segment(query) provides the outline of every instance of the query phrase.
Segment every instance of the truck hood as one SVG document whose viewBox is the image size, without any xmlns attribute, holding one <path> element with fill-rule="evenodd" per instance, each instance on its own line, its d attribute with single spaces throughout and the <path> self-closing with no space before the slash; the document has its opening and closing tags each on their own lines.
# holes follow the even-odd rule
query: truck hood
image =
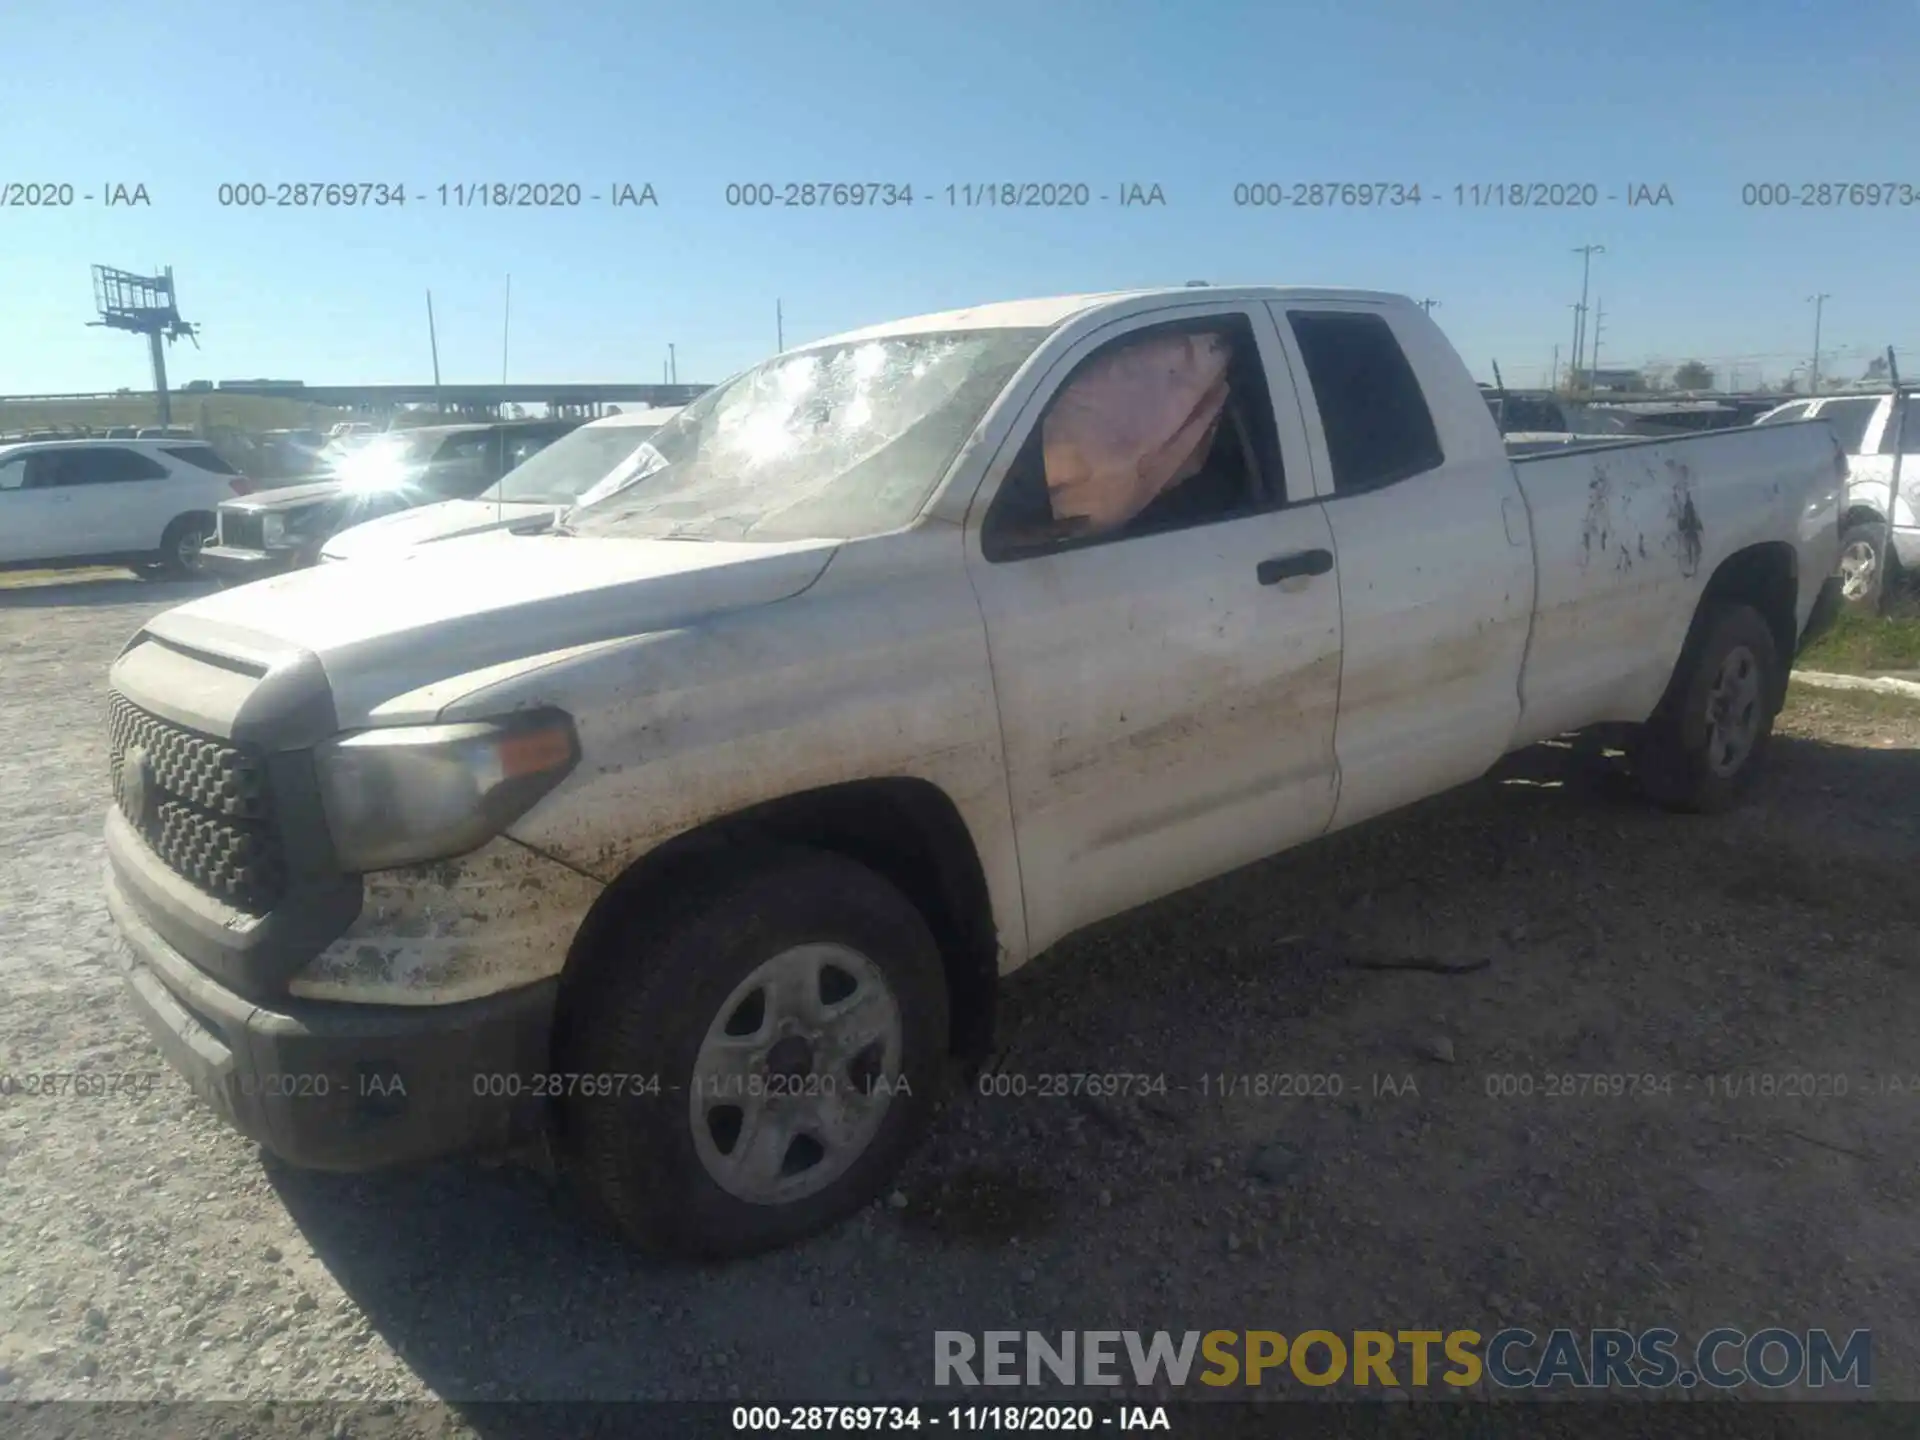
<svg viewBox="0 0 1920 1440">
<path fill-rule="evenodd" d="M 261 490 L 244 497 L 222 502 L 222 508 L 252 512 L 262 512 L 295 508 L 334 497 L 344 489 L 343 483 L 335 478 Z"/>
<path fill-rule="evenodd" d="M 356 560 L 391 555 L 420 544 L 487 532 L 549 517 L 566 507 L 543 503 L 508 502 L 500 505 L 476 500 L 451 500 L 427 505 L 372 520 L 341 531 L 325 544 L 323 554 L 326 559 Z"/>
<path fill-rule="evenodd" d="M 518 536 L 502 531 L 453 544 L 304 570 L 209 595 L 156 616 L 145 630 L 180 647 L 228 656 L 252 667 L 271 670 L 315 656 L 327 677 L 341 728 L 370 724 L 374 710 L 387 700 L 444 680 L 576 647 L 688 626 L 708 618 L 785 599 L 807 588 L 824 570 L 839 541 L 809 540 L 770 544 L 560 536 Z"/>
</svg>

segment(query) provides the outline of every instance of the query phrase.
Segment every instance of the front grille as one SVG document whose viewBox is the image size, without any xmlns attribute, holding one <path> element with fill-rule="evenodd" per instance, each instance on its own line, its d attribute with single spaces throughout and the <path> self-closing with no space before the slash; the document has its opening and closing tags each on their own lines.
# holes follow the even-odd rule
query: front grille
<svg viewBox="0 0 1920 1440">
<path fill-rule="evenodd" d="M 201 890 L 253 915 L 268 913 L 286 888 L 286 864 L 275 825 L 264 760 L 257 752 L 206 736 L 152 715 L 115 692 L 109 702 L 111 773 L 116 806 L 168 867 Z M 127 775 L 128 754 L 137 748 L 145 758 L 138 776 Z"/>
<path fill-rule="evenodd" d="M 262 515 L 252 511 L 231 510 L 223 508 L 219 513 L 219 543 L 224 546 L 239 549 L 260 551 L 265 549 Z"/>
</svg>

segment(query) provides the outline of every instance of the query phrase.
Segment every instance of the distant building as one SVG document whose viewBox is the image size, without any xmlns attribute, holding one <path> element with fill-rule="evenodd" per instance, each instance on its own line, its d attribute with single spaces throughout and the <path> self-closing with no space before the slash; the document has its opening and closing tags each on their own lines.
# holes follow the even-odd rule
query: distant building
<svg viewBox="0 0 1920 1440">
<path fill-rule="evenodd" d="M 1647 388 L 1644 374 L 1639 369 L 1616 369 L 1600 368 L 1589 371 L 1579 372 L 1579 388 L 1590 392 L 1601 393 L 1643 393 Z"/>
</svg>

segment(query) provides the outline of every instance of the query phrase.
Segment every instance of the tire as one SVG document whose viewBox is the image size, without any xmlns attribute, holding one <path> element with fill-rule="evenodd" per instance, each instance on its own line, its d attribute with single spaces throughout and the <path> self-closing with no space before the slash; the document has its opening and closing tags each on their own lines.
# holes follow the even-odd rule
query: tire
<svg viewBox="0 0 1920 1440">
<path fill-rule="evenodd" d="M 1881 611 L 1885 595 L 1897 588 L 1897 561 L 1887 551 L 1887 531 L 1878 520 L 1850 524 L 1842 533 L 1839 572 L 1843 579 L 1842 595 L 1846 607 L 1875 615 Z"/>
<path fill-rule="evenodd" d="M 1697 813 L 1719 813 L 1745 800 L 1764 767 L 1774 720 L 1785 693 L 1784 674 L 1772 631 L 1758 612 L 1745 604 L 1721 603 L 1706 605 L 1696 619 L 1665 697 L 1637 738 L 1631 755 L 1642 792 L 1666 808 Z"/>
<path fill-rule="evenodd" d="M 826 852 L 782 848 L 759 853 L 617 929 L 567 1002 L 565 1033 L 556 1042 L 557 1068 L 572 1075 L 657 1078 L 657 1092 L 638 1096 L 571 1095 L 561 1099 L 557 1139 L 562 1167 L 590 1208 L 642 1249 L 706 1258 L 738 1257 L 790 1243 L 848 1216 L 876 1197 L 924 1134 L 946 1066 L 948 995 L 938 947 L 920 911 L 890 883 L 857 862 Z M 771 1078 L 797 1093 L 755 1102 L 744 1085 Z M 810 993 L 827 1011 L 804 1022 L 805 975 L 818 963 Z M 844 1013 L 860 1021 L 835 1041 L 833 1020 Z M 831 1076 L 841 1107 L 814 1097 Z M 730 1070 L 715 1062 L 729 1047 L 741 1060 Z M 855 1048 L 870 1029 L 893 1037 Z M 834 1144 L 836 1124 L 850 1140 Z"/>
<path fill-rule="evenodd" d="M 214 527 L 205 516 L 186 515 L 177 518 L 169 524 L 163 536 L 160 549 L 159 565 L 166 575 L 172 578 L 191 578 L 200 574 L 199 553 Z"/>
</svg>

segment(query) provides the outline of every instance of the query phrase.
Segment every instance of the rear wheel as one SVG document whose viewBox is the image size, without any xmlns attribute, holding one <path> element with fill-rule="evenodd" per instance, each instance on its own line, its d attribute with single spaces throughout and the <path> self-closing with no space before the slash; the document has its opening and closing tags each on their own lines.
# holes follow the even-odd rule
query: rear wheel
<svg viewBox="0 0 1920 1440">
<path fill-rule="evenodd" d="M 1722 603 L 1709 606 L 1698 617 L 1662 704 L 1641 730 L 1633 749 L 1634 767 L 1643 790 L 1658 803 L 1674 809 L 1707 813 L 1727 810 L 1745 798 L 1762 769 L 1785 684 L 1773 632 L 1759 613 L 1745 604 Z"/>
<path fill-rule="evenodd" d="M 562 1161 L 590 1205 L 641 1247 L 713 1257 L 747 1254 L 800 1239 L 860 1208 L 883 1188 L 924 1131 L 945 1065 L 948 1004 L 939 950 L 919 910 L 888 882 L 850 859 L 820 851 L 770 851 L 668 902 L 663 913 L 637 915 L 570 997 L 559 1068 L 592 1079 L 563 1101 L 559 1132 Z M 648 1093 L 606 1094 L 621 1078 L 658 1085 Z"/>
<path fill-rule="evenodd" d="M 1887 530 L 1878 520 L 1852 524 L 1843 532 L 1837 573 L 1841 576 L 1843 599 L 1849 607 L 1876 613 L 1880 610 L 1884 594 L 1894 587 L 1893 560 L 1886 548 Z"/>
</svg>

